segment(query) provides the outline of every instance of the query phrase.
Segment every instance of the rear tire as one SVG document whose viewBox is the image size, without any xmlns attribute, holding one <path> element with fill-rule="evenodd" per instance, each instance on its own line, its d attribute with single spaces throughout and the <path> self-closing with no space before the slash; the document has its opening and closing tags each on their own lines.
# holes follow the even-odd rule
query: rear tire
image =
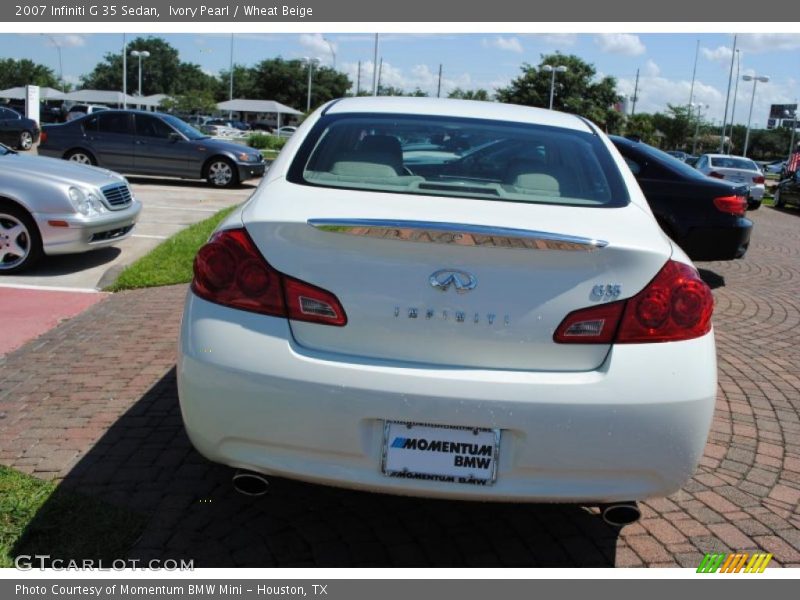
<svg viewBox="0 0 800 600">
<path fill-rule="evenodd" d="M 781 208 L 785 206 L 785 201 L 782 200 L 780 192 L 780 188 L 777 188 L 774 194 L 774 206 L 777 208 Z"/>
<path fill-rule="evenodd" d="M 94 156 L 88 151 L 80 149 L 77 149 L 69 151 L 64 158 L 69 161 L 75 162 L 81 164 L 96 166 L 97 162 Z"/>
<path fill-rule="evenodd" d="M 29 151 L 33 147 L 34 143 L 34 137 L 32 132 L 28 130 L 23 130 L 19 136 L 17 147 L 24 151 Z"/>
<path fill-rule="evenodd" d="M 237 185 L 239 182 L 238 172 L 235 165 L 228 159 L 223 157 L 211 158 L 205 170 L 206 180 L 211 186 L 218 188 L 225 188 Z"/>
<path fill-rule="evenodd" d="M 17 273 L 29 269 L 39 261 L 43 254 L 41 235 L 32 217 L 22 208 L 13 204 L 0 202 L 0 275 Z"/>
</svg>

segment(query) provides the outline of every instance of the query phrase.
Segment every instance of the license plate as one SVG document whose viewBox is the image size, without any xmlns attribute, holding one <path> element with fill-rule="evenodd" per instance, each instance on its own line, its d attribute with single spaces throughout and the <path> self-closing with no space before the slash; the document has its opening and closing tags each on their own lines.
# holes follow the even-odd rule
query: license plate
<svg viewBox="0 0 800 600">
<path fill-rule="evenodd" d="M 491 485 L 495 481 L 499 451 L 500 429 L 458 427 L 396 422 L 387 421 L 384 426 L 384 436 L 382 470 L 385 475 L 392 477 L 483 485 Z"/>
</svg>

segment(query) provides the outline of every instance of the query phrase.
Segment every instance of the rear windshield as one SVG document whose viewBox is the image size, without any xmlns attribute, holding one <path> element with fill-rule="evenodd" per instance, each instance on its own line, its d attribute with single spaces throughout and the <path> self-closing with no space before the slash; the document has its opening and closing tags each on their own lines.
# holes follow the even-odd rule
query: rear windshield
<svg viewBox="0 0 800 600">
<path fill-rule="evenodd" d="M 744 158 L 732 157 L 710 157 L 710 166 L 721 168 L 728 168 L 748 170 L 753 171 L 757 171 L 759 170 L 756 164 L 752 161 Z"/>
<path fill-rule="evenodd" d="M 323 187 L 436 196 L 450 196 L 491 200 L 605 207 L 624 206 L 630 201 L 618 168 L 600 138 L 590 132 L 534 125 L 485 120 L 405 115 L 353 115 L 324 116 L 304 142 L 289 172 L 289 181 Z"/>
</svg>

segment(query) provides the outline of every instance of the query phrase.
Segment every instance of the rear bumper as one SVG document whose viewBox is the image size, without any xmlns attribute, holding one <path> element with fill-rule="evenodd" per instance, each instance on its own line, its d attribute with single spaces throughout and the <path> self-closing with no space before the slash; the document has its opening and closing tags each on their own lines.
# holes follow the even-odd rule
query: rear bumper
<svg viewBox="0 0 800 600">
<path fill-rule="evenodd" d="M 210 460 L 236 467 L 328 485 L 407 495 L 497 501 L 606 502 L 666 495 L 677 490 L 693 472 L 705 446 L 716 396 L 716 359 L 713 333 L 687 342 L 613 347 L 605 363 L 597 371 L 570 373 L 437 368 L 312 352 L 294 345 L 287 321 L 222 307 L 197 298 L 190 292 L 185 306 L 178 360 L 178 382 L 181 410 L 188 435 L 197 449 Z M 387 477 L 382 473 L 383 427 L 386 420 L 501 429 L 497 482 L 490 486 Z"/>
<path fill-rule="evenodd" d="M 78 253 L 114 244 L 130 236 L 143 206 L 135 198 L 129 206 L 121 210 L 107 212 L 95 217 L 82 217 L 74 213 L 62 215 L 35 213 L 33 215 L 42 237 L 44 253 L 48 255 Z M 53 221 L 67 222 L 67 227 L 51 225 Z"/>
<path fill-rule="evenodd" d="M 753 222 L 745 218 L 738 218 L 734 224 L 728 226 L 706 227 L 697 227 L 690 229 L 682 239 L 676 241 L 692 260 L 702 261 L 730 260 L 744 257 L 748 248 L 753 226 Z"/>
</svg>

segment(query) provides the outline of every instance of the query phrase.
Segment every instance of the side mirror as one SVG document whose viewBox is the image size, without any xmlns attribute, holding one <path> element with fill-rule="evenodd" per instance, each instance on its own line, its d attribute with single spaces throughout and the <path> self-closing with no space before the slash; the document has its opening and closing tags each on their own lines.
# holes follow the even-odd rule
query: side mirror
<svg viewBox="0 0 800 600">
<path fill-rule="evenodd" d="M 175 132 L 172 132 L 168 134 L 168 139 L 172 142 L 177 142 L 183 140 L 183 138 L 179 133 Z"/>
</svg>

